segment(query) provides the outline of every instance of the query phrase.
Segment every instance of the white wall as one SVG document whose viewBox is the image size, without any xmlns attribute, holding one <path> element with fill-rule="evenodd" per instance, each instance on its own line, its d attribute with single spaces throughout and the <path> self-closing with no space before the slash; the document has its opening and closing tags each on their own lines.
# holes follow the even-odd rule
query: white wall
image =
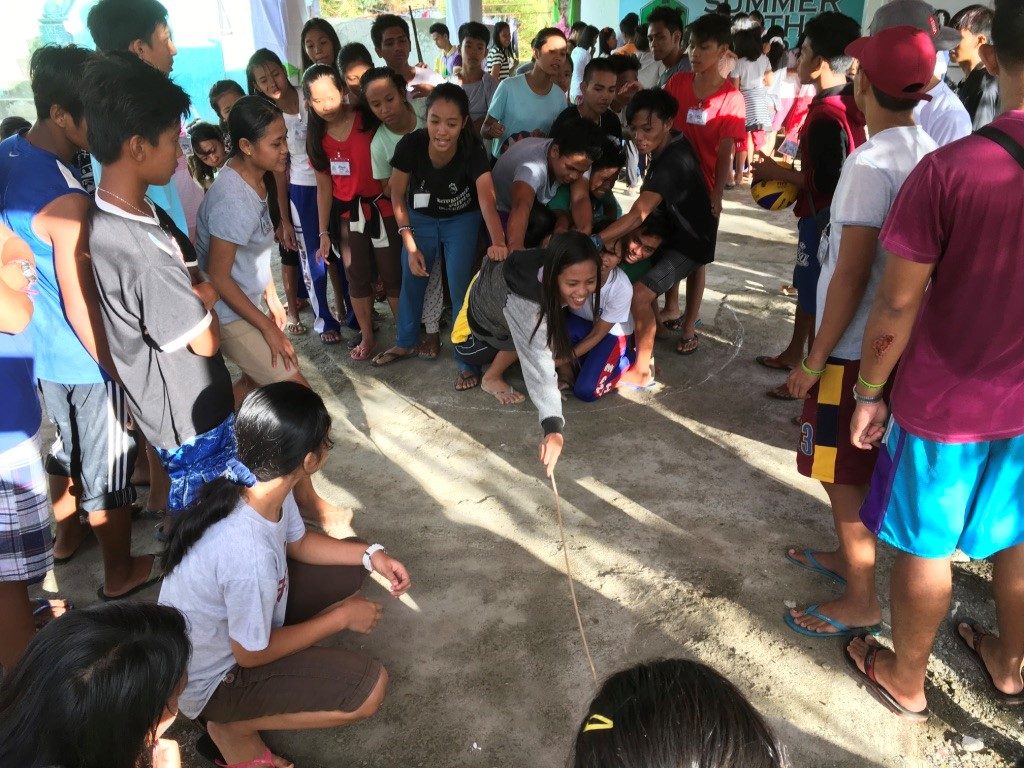
<svg viewBox="0 0 1024 768">
<path fill-rule="evenodd" d="M 599 28 L 610 27 L 618 31 L 618 24 L 621 17 L 619 13 L 619 0 L 581 0 L 580 7 L 580 19 Z"/>
</svg>

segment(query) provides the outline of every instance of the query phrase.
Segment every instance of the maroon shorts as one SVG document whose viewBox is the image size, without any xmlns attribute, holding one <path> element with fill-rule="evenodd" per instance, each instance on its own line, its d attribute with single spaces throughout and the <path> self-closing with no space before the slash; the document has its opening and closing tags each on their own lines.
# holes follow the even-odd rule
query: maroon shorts
<svg viewBox="0 0 1024 768">
<path fill-rule="evenodd" d="M 797 455 L 798 470 L 801 474 L 825 483 L 847 485 L 865 485 L 869 483 L 878 454 L 877 448 L 866 450 L 857 449 L 851 444 L 850 423 L 856 405 L 852 393 L 860 367 L 860 361 L 830 358 L 819 382 L 812 387 L 805 401 L 801 418 L 800 440 Z"/>
</svg>

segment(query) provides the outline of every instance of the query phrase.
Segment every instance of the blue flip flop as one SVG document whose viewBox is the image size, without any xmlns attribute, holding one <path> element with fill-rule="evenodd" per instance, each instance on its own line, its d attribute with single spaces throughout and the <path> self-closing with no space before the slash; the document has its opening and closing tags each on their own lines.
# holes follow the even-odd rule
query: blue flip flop
<svg viewBox="0 0 1024 768">
<path fill-rule="evenodd" d="M 824 576 L 838 585 L 842 587 L 846 587 L 846 581 L 844 577 L 822 565 L 815 557 L 813 552 L 810 548 L 806 548 L 801 552 L 807 561 L 806 563 L 789 554 L 788 547 L 785 555 L 787 560 L 804 569 L 812 571 Z"/>
<path fill-rule="evenodd" d="M 804 614 L 825 622 L 837 631 L 833 632 L 823 632 L 813 630 L 800 626 L 788 611 L 784 615 L 784 621 L 790 629 L 804 636 L 816 638 L 848 638 L 860 636 L 866 634 L 876 635 L 881 632 L 882 627 L 881 623 L 869 626 L 855 627 L 848 627 L 844 624 L 823 614 L 819 610 L 819 604 L 812 604 L 803 609 Z"/>
</svg>

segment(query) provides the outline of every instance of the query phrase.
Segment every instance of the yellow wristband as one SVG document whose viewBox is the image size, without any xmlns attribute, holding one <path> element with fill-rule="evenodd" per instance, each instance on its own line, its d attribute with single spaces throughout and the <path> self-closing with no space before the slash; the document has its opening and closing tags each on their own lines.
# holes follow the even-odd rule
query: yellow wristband
<svg viewBox="0 0 1024 768">
<path fill-rule="evenodd" d="M 821 377 L 824 373 L 826 369 L 816 370 L 809 367 L 806 362 L 807 358 L 806 357 L 800 361 L 800 367 L 803 372 L 811 376 L 817 377 Z"/>
<path fill-rule="evenodd" d="M 858 373 L 857 381 L 860 385 L 867 389 L 880 390 L 884 388 L 886 384 L 886 381 L 881 384 L 873 384 L 867 381 Z"/>
</svg>

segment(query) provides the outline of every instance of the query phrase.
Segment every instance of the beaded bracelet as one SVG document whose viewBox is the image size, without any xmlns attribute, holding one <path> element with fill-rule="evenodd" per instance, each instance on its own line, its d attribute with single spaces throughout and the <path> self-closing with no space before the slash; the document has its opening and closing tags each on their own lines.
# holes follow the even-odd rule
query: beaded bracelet
<svg viewBox="0 0 1024 768">
<path fill-rule="evenodd" d="M 810 368 L 807 364 L 807 357 L 801 360 L 800 365 L 801 370 L 808 375 L 815 377 L 821 377 L 825 372 L 825 368 L 818 370 Z"/>
<path fill-rule="evenodd" d="M 862 395 L 857 390 L 856 385 L 854 385 L 852 389 L 854 399 L 857 403 L 868 404 L 876 404 L 883 401 L 883 395 L 880 393 L 872 397 Z"/>
</svg>

